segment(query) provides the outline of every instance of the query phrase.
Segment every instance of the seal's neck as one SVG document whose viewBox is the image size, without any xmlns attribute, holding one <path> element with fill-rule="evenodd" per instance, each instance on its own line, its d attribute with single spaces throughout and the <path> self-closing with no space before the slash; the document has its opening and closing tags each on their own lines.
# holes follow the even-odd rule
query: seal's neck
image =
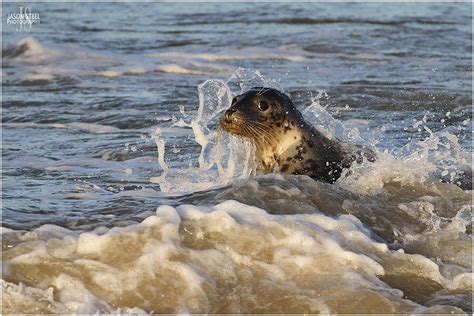
<svg viewBox="0 0 474 316">
<path fill-rule="evenodd" d="M 342 158 L 342 152 L 339 143 L 331 137 L 319 131 L 302 120 L 289 119 L 284 121 L 281 128 L 272 130 L 274 131 L 271 144 L 257 144 L 256 159 L 259 169 L 265 173 L 276 172 L 299 174 L 306 174 L 312 170 L 316 173 L 315 166 L 324 171 L 327 168 L 329 173 L 334 163 L 339 163 Z"/>
<path fill-rule="evenodd" d="M 297 151 L 297 147 L 301 145 L 305 134 L 304 130 L 306 126 L 302 127 L 294 123 L 291 125 L 290 121 L 285 121 L 280 129 L 274 130 L 274 134 L 271 140 L 271 143 L 259 143 L 256 147 L 256 156 L 257 164 L 261 166 L 262 171 L 267 172 L 277 172 L 284 161 L 289 157 L 293 157 Z"/>
<path fill-rule="evenodd" d="M 294 148 L 300 144 L 303 138 L 303 134 L 301 130 L 298 128 L 294 128 L 281 134 L 276 144 L 275 153 L 278 156 L 283 156 L 288 152 L 293 150 Z"/>
</svg>

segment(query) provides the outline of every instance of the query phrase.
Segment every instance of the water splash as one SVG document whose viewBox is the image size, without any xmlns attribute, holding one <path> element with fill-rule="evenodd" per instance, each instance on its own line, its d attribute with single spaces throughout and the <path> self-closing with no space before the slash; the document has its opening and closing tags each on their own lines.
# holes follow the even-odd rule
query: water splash
<svg viewBox="0 0 474 316">
<path fill-rule="evenodd" d="M 335 137 L 344 142 L 354 144 L 361 144 L 369 147 L 377 153 L 378 160 L 374 163 L 353 164 L 350 170 L 345 170 L 342 177 L 338 180 L 338 184 L 351 191 L 361 194 L 372 194 L 381 192 L 386 184 L 395 182 L 404 185 L 412 185 L 427 182 L 436 182 L 441 181 L 455 184 L 463 188 L 471 188 L 471 164 L 469 158 L 463 151 L 459 140 L 457 136 L 447 131 L 433 132 L 427 126 L 426 114 L 416 125 L 428 132 L 430 136 L 422 140 L 414 140 L 401 148 L 394 148 L 391 152 L 386 151 L 382 152 L 375 146 L 379 141 L 377 138 L 367 139 L 362 138 L 361 134 L 357 127 L 353 127 L 336 119 L 329 113 L 328 108 L 321 105 L 320 101 L 328 96 L 325 91 L 319 91 L 317 96 L 312 99 L 312 103 L 302 111 L 304 118 L 329 137 Z"/>
<path fill-rule="evenodd" d="M 268 86 L 283 90 L 277 80 L 267 79 L 258 71 L 240 68 L 226 81 L 211 79 L 206 81 L 198 86 L 199 104 L 194 116 L 184 115 L 180 120 L 175 120 L 169 129 L 158 129 L 153 132 L 158 151 L 158 161 L 163 171 L 162 176 L 151 178 L 152 182 L 160 184 L 161 191 L 167 193 L 180 193 L 213 188 L 228 184 L 237 179 L 243 179 L 256 174 L 254 159 L 255 148 L 252 143 L 222 132 L 217 131 L 218 118 L 230 106 L 233 95 L 241 93 L 255 86 Z M 305 119 L 321 131 L 346 143 L 366 145 L 377 153 L 378 160 L 374 163 L 353 164 L 350 170 L 345 170 L 341 178 L 337 183 L 346 189 L 359 194 L 374 194 L 382 191 L 387 183 L 398 183 L 402 185 L 409 185 L 443 179 L 443 181 L 460 184 L 459 175 L 464 172 L 460 166 L 470 166 L 468 159 L 462 151 L 458 138 L 446 131 L 434 133 L 426 126 L 426 119 L 421 120 L 418 126 L 430 132 L 430 137 L 420 141 L 413 141 L 401 148 L 382 152 L 374 146 L 378 143 L 377 134 L 368 140 L 363 138 L 358 128 L 342 122 L 334 118 L 327 107 L 323 107 L 319 101 L 329 97 L 325 91 L 319 91 L 318 95 L 311 100 L 311 104 L 301 111 Z M 193 139 L 200 147 L 200 152 L 194 167 L 184 168 L 171 168 L 167 165 L 165 157 L 165 146 L 167 137 L 184 131 L 191 131 Z M 466 175 L 470 174 L 468 169 Z"/>
<path fill-rule="evenodd" d="M 362 138 L 359 131 L 356 127 L 350 128 L 346 126 L 340 121 L 336 119 L 327 111 L 327 107 L 323 107 L 320 103 L 320 100 L 324 98 L 328 98 L 328 94 L 323 90 L 319 90 L 317 96 L 313 97 L 311 101 L 311 104 L 302 111 L 303 116 L 319 130 L 325 133 L 330 137 L 335 137 L 343 142 L 364 144 L 368 146 L 368 142 Z"/>
<path fill-rule="evenodd" d="M 284 91 L 283 87 L 280 85 L 279 80 L 267 78 L 258 70 L 253 70 L 245 68 L 239 67 L 230 77 L 226 82 L 229 86 L 235 90 L 237 90 L 237 94 L 240 94 L 254 87 L 264 87 L 262 86 L 273 88 Z"/>
<path fill-rule="evenodd" d="M 152 182 L 160 184 L 161 192 L 171 193 L 185 192 L 208 189 L 228 184 L 233 179 L 246 178 L 254 172 L 253 160 L 255 149 L 252 143 L 216 130 L 219 116 L 230 106 L 233 94 L 229 87 L 228 83 L 220 80 L 212 79 L 206 81 L 198 86 L 199 98 L 199 106 L 194 116 L 190 119 L 185 117 L 174 123 L 169 130 L 155 129 L 154 136 L 158 151 L 158 161 L 163 171 L 162 176 L 150 178 Z M 196 167 L 190 167 L 186 169 L 174 168 L 169 168 L 165 161 L 165 140 L 166 134 L 172 134 L 184 128 L 191 129 L 193 134 L 194 140 L 200 147 L 200 151 Z M 230 81 L 240 76 L 231 77 Z"/>
</svg>

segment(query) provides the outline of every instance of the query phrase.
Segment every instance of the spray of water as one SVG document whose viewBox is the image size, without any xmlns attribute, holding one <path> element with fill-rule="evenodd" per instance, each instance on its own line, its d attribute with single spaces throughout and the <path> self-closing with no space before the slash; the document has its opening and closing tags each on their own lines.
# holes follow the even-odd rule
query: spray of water
<svg viewBox="0 0 474 316">
<path fill-rule="evenodd" d="M 198 86 L 199 98 L 198 108 L 193 117 L 186 117 L 176 122 L 168 129 L 156 129 L 153 134 L 158 153 L 158 162 L 163 171 L 159 177 L 155 177 L 150 180 L 160 185 L 161 191 L 168 194 L 198 191 L 226 185 L 237 179 L 244 179 L 256 174 L 254 159 L 255 148 L 252 143 L 225 133 L 216 128 L 220 115 L 230 106 L 233 95 L 241 93 L 255 86 L 264 86 L 273 87 L 284 91 L 276 80 L 266 79 L 260 72 L 239 68 L 226 82 L 214 79 L 208 80 Z M 432 133 L 423 121 L 419 124 L 431 134 L 428 138 L 421 141 L 414 141 L 399 149 L 394 149 L 391 153 L 378 151 L 376 147 L 377 139 L 366 140 L 362 138 L 358 129 L 347 125 L 333 117 L 327 109 L 320 104 L 321 99 L 327 97 L 326 91 L 319 91 L 318 95 L 312 99 L 310 105 L 302 109 L 304 118 L 330 137 L 335 137 L 346 143 L 362 144 L 371 148 L 377 153 L 378 159 L 376 163 L 353 164 L 350 170 L 345 171 L 338 184 L 351 191 L 363 194 L 380 192 L 387 183 L 396 182 L 411 185 L 429 180 L 434 177 L 455 183 L 460 169 L 460 165 L 469 165 L 456 136 L 446 132 Z M 193 139 L 201 147 L 196 167 L 182 168 L 170 168 L 166 162 L 165 144 L 167 135 L 182 133 L 183 129 L 191 130 Z"/>
<path fill-rule="evenodd" d="M 242 84 L 238 93 L 247 89 L 247 85 L 265 84 L 259 75 L 254 73 L 253 79 L 245 70 L 241 68 L 226 82 L 219 80 L 208 80 L 198 86 L 199 98 L 199 106 L 194 116 L 189 121 L 181 120 L 177 122 L 169 129 L 156 129 L 153 134 L 157 146 L 158 156 L 158 162 L 164 172 L 160 176 L 151 178 L 152 182 L 159 184 L 162 192 L 169 193 L 179 193 L 207 189 L 228 184 L 232 179 L 247 178 L 256 171 L 253 160 L 255 149 L 251 142 L 240 139 L 217 130 L 216 126 L 219 116 L 230 106 L 233 94 L 230 88 L 236 81 Z M 172 134 L 183 128 L 191 128 L 195 142 L 200 146 L 197 168 L 190 167 L 185 169 L 171 168 L 166 164 L 165 141 L 166 134 Z M 243 77 L 248 78 L 243 81 Z"/>
</svg>

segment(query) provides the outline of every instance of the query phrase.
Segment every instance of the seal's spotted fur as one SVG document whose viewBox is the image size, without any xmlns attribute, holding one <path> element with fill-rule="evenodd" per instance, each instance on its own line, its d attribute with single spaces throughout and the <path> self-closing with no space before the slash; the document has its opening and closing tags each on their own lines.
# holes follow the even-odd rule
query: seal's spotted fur
<svg viewBox="0 0 474 316">
<path fill-rule="evenodd" d="M 332 183 L 340 177 L 343 168 L 349 167 L 354 160 L 361 161 L 363 155 L 371 161 L 375 161 L 375 156 L 371 151 L 358 146 L 340 143 L 337 139 L 325 135 L 307 123 L 305 121 L 288 96 L 275 89 L 269 88 L 255 87 L 233 99 L 231 108 L 221 117 L 220 122 L 223 129 L 239 136 L 254 139 L 256 146 L 256 157 L 259 170 L 266 173 L 279 172 L 288 174 L 307 175 L 315 179 Z"/>
</svg>

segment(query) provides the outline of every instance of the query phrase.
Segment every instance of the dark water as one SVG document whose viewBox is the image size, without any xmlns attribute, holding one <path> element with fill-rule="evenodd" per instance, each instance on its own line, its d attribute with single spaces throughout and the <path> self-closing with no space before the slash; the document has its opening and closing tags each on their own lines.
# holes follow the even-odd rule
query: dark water
<svg viewBox="0 0 474 316">
<path fill-rule="evenodd" d="M 256 206 L 287 221 L 285 214 L 324 214 L 330 217 L 349 214 L 361 222 L 375 241 L 437 261 L 449 285 L 431 276 L 423 278 L 414 269 L 403 275 L 388 273 L 382 281 L 404 292 L 404 297 L 425 307 L 448 305 L 471 311 L 472 284 L 453 283 L 456 275 L 471 275 L 470 224 L 471 204 L 470 182 L 472 127 L 472 12 L 470 3 L 302 3 L 282 4 L 180 3 L 32 3 L 27 5 L 42 18 L 28 33 L 6 23 L 8 13 L 19 11 L 18 4 L 3 3 L 2 196 L 2 225 L 21 237 L 11 237 L 11 248 L 46 223 L 66 228 L 74 235 L 101 227 L 128 227 L 153 214 L 159 205 L 214 205 L 231 199 L 247 204 L 241 208 Z M 244 164 L 242 156 L 224 157 L 238 166 L 229 178 L 215 176 L 217 165 L 206 168 L 199 164 L 200 139 L 188 123 L 196 119 L 200 97 L 208 117 L 200 122 L 205 131 L 213 132 L 217 113 L 229 104 L 215 99 L 220 82 L 235 92 L 262 83 L 284 90 L 313 123 L 347 141 L 370 143 L 381 159 L 375 166 L 364 166 L 332 186 L 297 177 L 268 176 L 254 179 L 238 168 Z M 68 311 L 108 311 L 127 307 L 166 312 L 190 311 L 203 312 L 318 312 L 313 309 L 285 309 L 283 304 L 267 308 L 222 309 L 207 291 L 208 305 L 186 303 L 179 308 L 171 303 L 147 305 L 132 298 L 129 304 L 96 294 L 85 280 L 86 287 L 110 306 L 87 310 L 68 306 Z M 378 308 L 356 311 L 383 312 L 417 311 L 411 304 L 389 308 L 372 298 L 366 298 Z M 14 273 L 4 279 L 15 284 L 28 282 Z M 158 163 L 160 139 L 165 149 L 165 161 Z M 166 167 L 170 168 L 165 182 L 157 179 Z M 411 273 L 424 280 L 409 285 Z M 377 261 L 389 272 L 386 262 L 394 258 Z M 329 312 L 345 311 L 329 304 Z M 416 285 L 428 290 L 417 296 Z M 218 148 L 209 133 L 210 148 Z M 49 239 L 37 232 L 39 241 Z M 453 254 L 451 244 L 460 246 Z"/>
<path fill-rule="evenodd" d="M 267 4 L 71 4 L 54 3 L 30 6 L 41 15 L 41 24 L 33 25 L 32 32 L 16 32 L 14 26 L 4 24 L 3 43 L 3 108 L 4 222 L 8 227 L 23 228 L 53 221 L 73 223 L 88 214 L 87 218 L 107 212 L 122 213 L 124 209 L 143 210 L 156 205 L 147 205 L 146 201 L 115 201 L 109 192 L 131 187 L 158 188 L 149 183 L 150 176 L 159 174 L 159 167 L 153 164 L 128 179 L 121 174 L 120 165 L 135 164 L 131 159 L 156 155 L 155 144 L 142 139 L 153 127 L 166 125 L 172 116 L 180 116 L 178 105 L 191 112 L 197 108 L 197 85 L 209 78 L 227 79 L 238 67 L 258 70 L 268 78 L 275 79 L 303 108 L 319 90 L 325 90 L 331 98 L 323 101 L 338 120 L 358 119 L 367 120 L 365 128 L 378 134 L 379 148 L 390 149 L 403 146 L 412 139 L 422 139 L 429 135 L 425 129 L 412 128 L 426 113 L 426 124 L 433 132 L 445 130 L 458 136 L 463 147 L 468 150 L 471 142 L 471 121 L 463 123 L 471 114 L 471 29 L 469 4 L 293 4 L 279 4 L 268 8 Z M 103 188 L 104 202 L 67 199 L 67 194 L 76 191 L 77 186 L 95 185 Z M 45 124 L 65 124 L 77 122 L 113 126 L 119 130 L 100 134 L 74 129 L 52 128 Z M 28 36 L 39 42 L 39 49 L 27 41 L 23 51 L 11 52 L 8 48 Z M 18 11 L 15 4 L 4 4 L 4 14 Z M 331 107 L 346 107 L 350 108 L 335 114 Z M 106 71 L 117 71 L 117 76 L 108 77 Z M 136 151 L 126 149 L 126 143 L 136 147 Z M 102 160 L 126 162 L 108 164 Z M 38 123 L 34 127 L 23 123 Z"/>
</svg>

